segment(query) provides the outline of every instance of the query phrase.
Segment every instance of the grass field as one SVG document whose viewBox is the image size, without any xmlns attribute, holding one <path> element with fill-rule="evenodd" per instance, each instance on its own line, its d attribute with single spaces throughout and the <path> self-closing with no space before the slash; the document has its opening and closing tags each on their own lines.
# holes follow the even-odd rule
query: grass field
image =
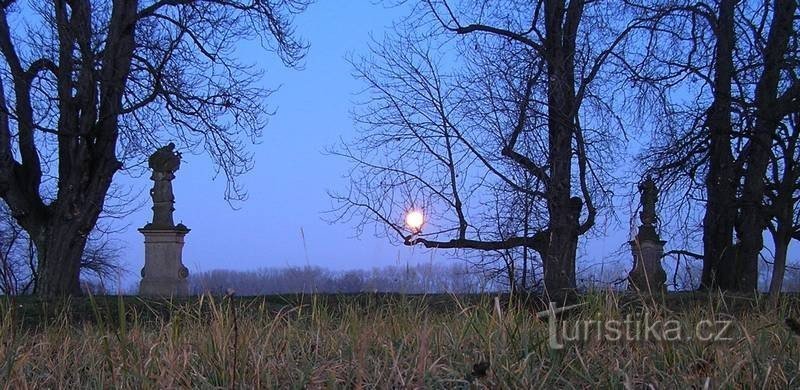
<svg viewBox="0 0 800 390">
<path fill-rule="evenodd" d="M 655 300 L 613 293 L 595 293 L 578 297 L 583 305 L 560 315 L 554 325 L 534 314 L 543 308 L 537 301 L 483 296 L 324 295 L 246 298 L 212 297 L 208 296 L 178 301 L 144 300 L 134 297 L 79 297 L 66 302 L 50 302 L 29 298 L 0 298 L 0 382 L 7 388 L 408 388 L 697 388 L 796 388 L 800 382 L 800 340 L 785 323 L 787 318 L 800 317 L 800 298 L 787 296 L 775 308 L 759 297 L 725 297 L 717 295 L 683 294 Z M 609 340 L 598 336 L 563 342 L 563 349 L 550 348 L 550 328 L 585 320 L 604 321 L 622 320 L 628 316 L 664 321 L 677 320 L 689 332 L 701 320 L 732 321 L 722 340 Z"/>
</svg>

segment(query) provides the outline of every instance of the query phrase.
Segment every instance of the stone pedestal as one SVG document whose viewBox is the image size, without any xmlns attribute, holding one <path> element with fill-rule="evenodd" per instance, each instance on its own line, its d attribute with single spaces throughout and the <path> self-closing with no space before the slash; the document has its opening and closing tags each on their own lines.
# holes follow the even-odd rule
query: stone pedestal
<svg viewBox="0 0 800 390">
<path fill-rule="evenodd" d="M 172 228 L 153 228 L 149 226 L 138 230 L 145 236 L 145 264 L 141 272 L 142 279 L 140 283 L 139 294 L 149 296 L 183 296 L 188 295 L 188 269 L 182 264 L 182 251 L 184 244 L 184 237 L 190 230 L 184 226 L 180 224 Z"/>
<path fill-rule="evenodd" d="M 661 263 L 665 241 L 660 240 L 652 226 L 641 226 L 635 240 L 630 241 L 631 248 L 634 260 L 634 266 L 628 277 L 629 281 L 629 290 L 633 290 L 648 293 L 662 293 L 666 291 L 665 283 L 666 281 L 666 274 Z"/>
</svg>

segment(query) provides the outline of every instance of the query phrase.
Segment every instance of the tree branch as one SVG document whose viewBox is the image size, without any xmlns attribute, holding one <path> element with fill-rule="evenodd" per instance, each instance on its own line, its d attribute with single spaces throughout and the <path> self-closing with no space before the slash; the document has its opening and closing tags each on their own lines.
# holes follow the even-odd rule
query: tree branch
<svg viewBox="0 0 800 390">
<path fill-rule="evenodd" d="M 532 48 L 538 52 L 542 52 L 542 45 L 539 43 L 534 41 L 527 36 L 504 29 L 480 24 L 472 24 L 467 26 L 454 28 L 446 27 L 450 30 L 462 35 L 474 32 L 486 32 L 505 37 L 514 41 L 516 41 Z"/>
<path fill-rule="evenodd" d="M 525 91 L 520 101 L 517 122 L 509 138 L 507 145 L 502 149 L 501 154 L 509 158 L 527 170 L 545 184 L 546 189 L 549 184 L 549 177 L 545 171 L 526 156 L 519 153 L 514 150 L 516 144 L 519 136 L 527 124 L 529 104 L 533 87 L 535 82 L 535 77 L 529 77 L 526 83 Z"/>
<path fill-rule="evenodd" d="M 454 239 L 447 241 L 441 241 L 431 240 L 420 237 L 406 236 L 404 244 L 410 246 L 421 244 L 427 248 L 446 249 L 459 249 L 494 250 L 499 250 L 510 249 L 520 247 L 528 247 L 542 254 L 546 252 L 547 244 L 549 241 L 549 232 L 545 229 L 531 237 L 512 237 L 499 241 L 490 241 L 466 239 Z"/>
<path fill-rule="evenodd" d="M 682 255 L 694 258 L 695 259 L 701 260 L 705 257 L 701 254 L 699 254 L 686 250 L 672 250 L 667 252 L 662 255 L 662 258 L 667 257 L 673 255 Z"/>
</svg>

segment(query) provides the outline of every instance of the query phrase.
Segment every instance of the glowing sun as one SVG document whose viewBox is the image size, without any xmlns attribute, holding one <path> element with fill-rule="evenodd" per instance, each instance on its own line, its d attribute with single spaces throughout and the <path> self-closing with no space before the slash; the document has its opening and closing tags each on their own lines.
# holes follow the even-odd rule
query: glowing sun
<svg viewBox="0 0 800 390">
<path fill-rule="evenodd" d="M 407 226 L 415 232 L 419 232 L 424 222 L 424 216 L 422 212 L 418 210 L 411 210 L 406 214 L 405 221 Z"/>
</svg>

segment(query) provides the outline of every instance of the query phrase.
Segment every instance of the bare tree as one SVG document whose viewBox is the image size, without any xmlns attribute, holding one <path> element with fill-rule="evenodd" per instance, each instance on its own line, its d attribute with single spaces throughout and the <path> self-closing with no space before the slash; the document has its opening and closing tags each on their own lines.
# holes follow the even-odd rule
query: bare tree
<svg viewBox="0 0 800 390">
<path fill-rule="evenodd" d="M 796 1 L 777 0 L 765 2 L 720 0 L 704 2 L 684 1 L 628 2 L 651 22 L 648 29 L 641 29 L 640 47 L 619 60 L 631 77 L 632 83 L 642 91 L 641 100 L 647 103 L 658 123 L 651 146 L 643 155 L 643 159 L 658 178 L 664 190 L 680 191 L 679 203 L 698 198 L 706 206 L 703 221 L 703 271 L 700 287 L 753 291 L 758 282 L 758 255 L 763 247 L 762 236 L 769 218 L 764 204 L 766 168 L 770 160 L 771 143 L 782 120 L 797 108 L 799 87 L 796 80 Z"/>
<path fill-rule="evenodd" d="M 88 0 L 29 3 L 8 0 L 0 2 L 0 53 L 3 59 L 0 81 L 0 193 L 21 227 L 30 235 L 38 254 L 36 293 L 47 296 L 78 293 L 81 262 L 87 239 L 104 207 L 105 198 L 116 172 L 135 165 L 167 138 L 177 139 L 191 151 L 205 150 L 229 180 L 228 196 L 235 198 L 243 194 L 231 181 L 250 167 L 251 159 L 245 148 L 246 140 L 258 137 L 269 113 L 263 103 L 270 91 L 255 86 L 259 71 L 235 59 L 237 41 L 255 39 L 278 55 L 286 65 L 296 65 L 305 54 L 305 45 L 295 39 L 291 23 L 292 15 L 305 9 L 308 0 L 241 1 L 237 0 L 170 0 L 93 2 Z"/>
<path fill-rule="evenodd" d="M 419 2 L 408 24 L 398 27 L 396 34 L 375 45 L 371 56 L 356 64 L 357 76 L 366 82 L 366 100 L 355 116 L 363 129 L 362 137 L 336 151 L 354 162 L 350 191 L 333 196 L 340 202 L 339 215 L 347 218 L 357 215 L 380 226 L 409 245 L 421 244 L 429 248 L 498 251 L 524 246 L 538 253 L 544 265 L 544 282 L 549 294 L 575 289 L 575 262 L 578 239 L 593 227 L 600 211 L 607 208 L 616 156 L 624 134 L 623 122 L 616 116 L 618 84 L 605 66 L 613 52 L 624 51 L 629 33 L 641 25 L 615 3 L 547 0 L 524 3 L 512 1 L 461 1 L 456 4 L 441 0 Z M 529 202 L 530 219 L 510 210 L 498 219 L 493 206 L 485 202 L 498 187 L 523 197 Z M 404 228 L 402 216 L 410 208 L 423 208 L 428 216 L 427 226 L 419 235 Z M 514 225 L 513 234 L 496 236 L 498 226 L 507 223 Z M 524 172 L 531 180 L 522 180 L 518 172 Z"/>
<path fill-rule="evenodd" d="M 747 283 L 750 277 L 746 274 L 755 268 L 757 277 L 757 266 L 763 245 L 763 232 L 769 224 L 770 215 L 765 210 L 764 204 L 767 168 L 771 159 L 773 140 L 780 137 L 778 131 L 784 118 L 793 112 L 800 112 L 800 81 L 798 71 L 797 55 L 798 38 L 796 20 L 800 20 L 797 2 L 793 0 L 776 0 L 772 4 L 772 16 L 768 31 L 762 27 L 763 32 L 753 37 L 756 42 L 754 46 L 762 55 L 759 60 L 761 66 L 754 81 L 748 89 L 752 91 L 752 107 L 746 107 L 747 119 L 745 130 L 747 138 L 743 163 L 745 167 L 740 205 L 740 213 L 737 218 L 736 231 L 739 242 L 735 248 L 736 257 L 735 270 L 746 275 L 739 275 L 739 289 L 755 290 L 755 286 Z M 751 26 L 761 26 L 755 23 L 747 23 Z"/>
<path fill-rule="evenodd" d="M 774 257 L 772 276 L 769 288 L 770 297 L 774 299 L 778 297 L 781 292 L 787 264 L 788 249 L 792 239 L 800 241 L 800 162 L 800 122 L 800 111 L 793 114 L 789 120 L 781 124 L 774 140 L 771 160 L 766 179 L 766 201 L 771 222 L 768 227 L 773 239 Z"/>
</svg>

